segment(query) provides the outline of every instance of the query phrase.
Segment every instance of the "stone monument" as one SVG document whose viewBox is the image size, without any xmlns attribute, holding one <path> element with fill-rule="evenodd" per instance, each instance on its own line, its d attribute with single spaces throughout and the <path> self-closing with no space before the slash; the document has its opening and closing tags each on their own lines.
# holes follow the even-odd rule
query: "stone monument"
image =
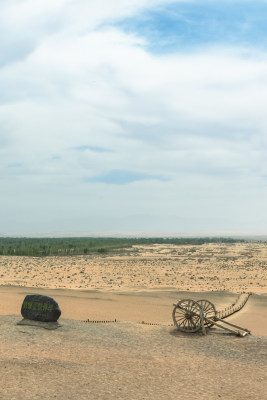
<svg viewBox="0 0 267 400">
<path fill-rule="evenodd" d="M 51 297 L 38 294 L 33 294 L 31 295 L 27 295 L 24 300 L 21 309 L 21 313 L 24 319 L 17 324 L 22 325 L 28 325 L 41 326 L 48 329 L 55 329 L 60 326 L 57 322 L 61 314 L 61 311 L 57 302 Z"/>
</svg>

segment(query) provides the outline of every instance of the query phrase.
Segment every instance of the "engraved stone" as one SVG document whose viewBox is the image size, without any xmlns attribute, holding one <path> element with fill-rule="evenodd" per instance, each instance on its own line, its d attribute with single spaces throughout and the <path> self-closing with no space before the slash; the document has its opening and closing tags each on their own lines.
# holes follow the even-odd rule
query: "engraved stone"
<svg viewBox="0 0 267 400">
<path fill-rule="evenodd" d="M 27 295 L 24 300 L 21 309 L 21 313 L 25 319 L 45 322 L 53 322 L 57 321 L 61 314 L 61 311 L 57 302 L 53 298 L 37 294 L 35 295 Z"/>
</svg>

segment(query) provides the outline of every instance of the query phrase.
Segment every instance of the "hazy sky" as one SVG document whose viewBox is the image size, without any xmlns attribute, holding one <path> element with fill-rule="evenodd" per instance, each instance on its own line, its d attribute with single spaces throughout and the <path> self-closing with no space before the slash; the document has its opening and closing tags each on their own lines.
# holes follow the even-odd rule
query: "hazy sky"
<svg viewBox="0 0 267 400">
<path fill-rule="evenodd" d="M 267 233 L 267 0 L 191 0 L 186 1 L 152 0 L 0 0 L 0 234 L 71 233 L 177 233 Z"/>
</svg>

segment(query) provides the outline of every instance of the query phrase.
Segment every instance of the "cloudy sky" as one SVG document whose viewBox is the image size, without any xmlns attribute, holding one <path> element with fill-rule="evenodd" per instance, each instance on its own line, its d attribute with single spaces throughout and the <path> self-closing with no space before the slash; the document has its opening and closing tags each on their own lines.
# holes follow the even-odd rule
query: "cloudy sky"
<svg viewBox="0 0 267 400">
<path fill-rule="evenodd" d="M 258 0 L 0 0 L 0 235 L 57 233 L 68 234 L 105 233 L 178 234 L 267 234 L 267 1 Z"/>
</svg>

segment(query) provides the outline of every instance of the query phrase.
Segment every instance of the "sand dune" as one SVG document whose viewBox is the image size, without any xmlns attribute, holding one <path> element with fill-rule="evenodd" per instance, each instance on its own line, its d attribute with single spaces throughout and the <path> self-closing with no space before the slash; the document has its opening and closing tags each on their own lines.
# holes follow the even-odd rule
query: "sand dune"
<svg viewBox="0 0 267 400">
<path fill-rule="evenodd" d="M 266 273 L 267 251 L 265 244 L 244 243 L 240 244 L 218 244 L 198 246 L 139 246 L 121 255 L 35 258 L 19 257 L 0 257 L 0 328 L 1 336 L 0 359 L 0 399 L 126 399 L 227 399 L 266 399 L 267 357 L 267 306 Z M 250 329 L 253 335 L 242 338 L 227 334 L 212 327 L 204 337 L 201 333 L 185 334 L 172 327 L 172 304 L 180 298 L 208 298 L 219 309 L 234 303 L 238 292 L 247 291 L 254 293 L 242 310 L 227 319 L 232 322 Z M 25 294 L 38 293 L 50 295 L 58 302 L 62 311 L 61 328 L 51 331 L 35 327 L 15 325 L 21 319 L 20 308 Z M 101 321 L 117 319 L 116 323 L 91 323 L 81 322 L 89 319 Z M 145 325 L 142 321 L 157 325 Z"/>
</svg>

